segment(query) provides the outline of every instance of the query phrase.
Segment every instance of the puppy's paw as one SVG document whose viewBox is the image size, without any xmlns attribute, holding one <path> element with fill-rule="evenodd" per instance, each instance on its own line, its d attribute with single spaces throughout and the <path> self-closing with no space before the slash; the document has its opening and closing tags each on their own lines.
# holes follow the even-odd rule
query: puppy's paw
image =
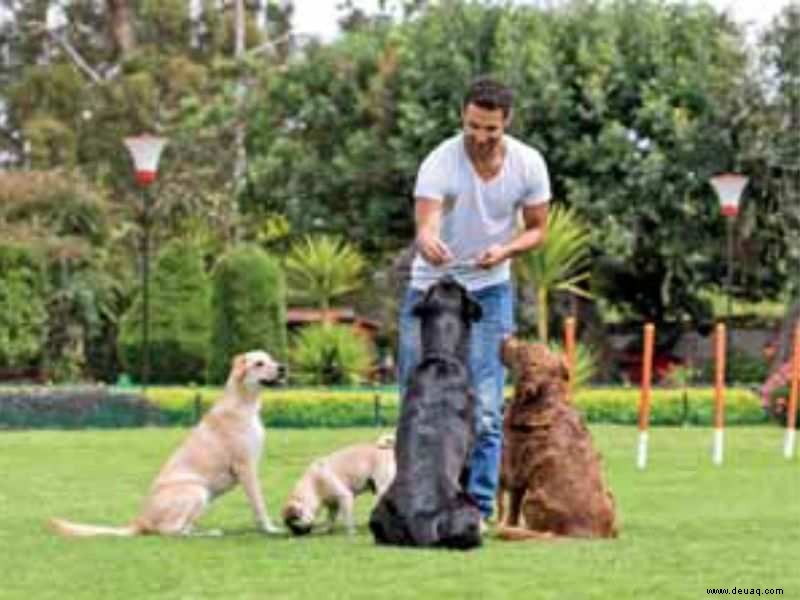
<svg viewBox="0 0 800 600">
<path fill-rule="evenodd" d="M 286 530 L 270 522 L 262 523 L 261 527 L 262 531 L 267 534 L 282 534 L 286 533 Z"/>
</svg>

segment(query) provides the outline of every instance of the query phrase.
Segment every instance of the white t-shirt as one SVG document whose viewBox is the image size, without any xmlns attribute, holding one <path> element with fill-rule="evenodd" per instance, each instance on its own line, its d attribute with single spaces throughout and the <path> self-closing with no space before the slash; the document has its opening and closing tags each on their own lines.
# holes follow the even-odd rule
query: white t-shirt
<svg viewBox="0 0 800 600">
<path fill-rule="evenodd" d="M 493 244 L 506 244 L 514 235 L 517 214 L 520 207 L 547 203 L 551 197 L 549 177 L 545 161 L 537 150 L 508 135 L 504 136 L 506 153 L 500 172 L 489 181 L 482 180 L 475 170 L 467 154 L 462 133 L 442 143 L 425 158 L 417 176 L 414 196 L 443 202 L 440 237 L 450 250 L 454 258 L 451 263 L 439 267 L 431 266 L 418 252 L 412 264 L 411 287 L 418 289 L 425 289 L 445 273 L 450 273 L 470 291 L 507 281 L 510 277 L 510 261 L 506 260 L 489 269 L 481 269 L 473 266 L 475 258 Z"/>
</svg>

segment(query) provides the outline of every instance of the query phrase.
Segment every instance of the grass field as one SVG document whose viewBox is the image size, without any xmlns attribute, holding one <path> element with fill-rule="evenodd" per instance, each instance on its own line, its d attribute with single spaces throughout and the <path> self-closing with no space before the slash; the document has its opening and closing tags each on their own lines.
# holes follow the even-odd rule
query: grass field
<svg viewBox="0 0 800 600">
<path fill-rule="evenodd" d="M 710 430 L 661 428 L 651 431 L 650 467 L 642 473 L 634 467 L 635 428 L 593 426 L 596 445 L 602 450 L 622 521 L 622 536 L 614 541 L 503 544 L 495 539 L 471 553 L 378 548 L 364 526 L 372 498 L 362 497 L 358 503 L 359 534 L 352 540 L 341 534 L 294 539 L 256 534 L 243 494 L 239 489 L 217 501 L 201 525 L 225 530 L 226 537 L 178 539 L 159 538 L 63 540 L 48 533 L 43 524 L 50 515 L 93 523 L 122 524 L 134 515 L 144 491 L 162 461 L 186 432 L 180 430 L 56 431 L 0 433 L 0 598 L 188 599 L 192 598 L 433 599 L 551 598 L 555 599 L 706 598 L 708 588 L 782 589 L 784 598 L 800 598 L 800 463 L 781 457 L 782 430 L 770 427 L 732 428 L 727 431 L 726 464 L 714 468 L 709 461 Z M 261 478 L 272 516 L 309 460 L 353 441 L 375 439 L 377 430 L 270 430 Z"/>
</svg>

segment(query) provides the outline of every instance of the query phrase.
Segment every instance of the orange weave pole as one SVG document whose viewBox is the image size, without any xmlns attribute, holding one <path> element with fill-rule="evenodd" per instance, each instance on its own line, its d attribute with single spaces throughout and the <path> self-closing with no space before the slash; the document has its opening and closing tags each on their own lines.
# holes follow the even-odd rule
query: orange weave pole
<svg viewBox="0 0 800 600">
<path fill-rule="evenodd" d="M 650 413 L 651 387 L 652 368 L 655 333 L 655 326 L 651 323 L 647 323 L 644 328 L 644 342 L 641 383 L 641 391 L 639 409 L 639 416 L 638 425 L 639 431 L 645 431 L 648 429 Z"/>
<path fill-rule="evenodd" d="M 573 393 L 576 370 L 575 347 L 576 319 L 573 317 L 568 317 L 564 323 L 564 346 L 569 372 L 569 385 L 568 383 L 569 398 L 572 399 Z"/>
<path fill-rule="evenodd" d="M 714 416 L 714 427 L 719 430 L 723 428 L 724 424 L 724 407 L 725 385 L 726 359 L 726 327 L 724 323 L 717 323 L 714 344 L 715 368 L 715 393 Z"/>
<path fill-rule="evenodd" d="M 793 359 L 790 384 L 789 402 L 787 408 L 787 428 L 795 429 L 798 403 L 798 396 L 800 392 L 800 323 L 798 323 L 795 329 L 794 335 L 793 352 Z"/>
</svg>

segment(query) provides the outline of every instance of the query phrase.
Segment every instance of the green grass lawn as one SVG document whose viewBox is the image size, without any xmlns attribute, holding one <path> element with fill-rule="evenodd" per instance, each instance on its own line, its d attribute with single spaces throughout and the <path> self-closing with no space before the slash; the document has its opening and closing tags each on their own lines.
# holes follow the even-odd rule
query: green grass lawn
<svg viewBox="0 0 800 600">
<path fill-rule="evenodd" d="M 240 489 L 216 501 L 201 526 L 224 529 L 226 537 L 177 539 L 158 538 L 61 540 L 44 528 L 47 517 L 58 516 L 91 523 L 122 524 L 135 515 L 140 499 L 162 461 L 185 434 L 183 430 L 51 431 L 0 433 L 0 598 L 38 599 L 51 598 L 259 598 L 350 599 L 527 598 L 579 599 L 658 598 L 705 598 L 708 587 L 781 588 L 785 598 L 800 598 L 800 463 L 782 459 L 782 430 L 772 427 L 732 428 L 727 431 L 726 464 L 714 468 L 709 461 L 710 429 L 661 428 L 651 431 L 650 466 L 644 473 L 635 469 L 636 429 L 596 425 L 591 429 L 604 457 L 622 521 L 622 537 L 613 541 L 572 541 L 553 543 L 506 543 L 494 540 L 469 553 L 375 547 L 365 526 L 372 498 L 364 496 L 358 502 L 359 535 L 349 540 L 343 533 L 294 539 L 256 534 L 249 509 Z M 270 512 L 275 517 L 289 490 L 310 459 L 351 442 L 376 438 L 377 429 L 343 430 L 269 430 L 262 480 Z"/>
</svg>

